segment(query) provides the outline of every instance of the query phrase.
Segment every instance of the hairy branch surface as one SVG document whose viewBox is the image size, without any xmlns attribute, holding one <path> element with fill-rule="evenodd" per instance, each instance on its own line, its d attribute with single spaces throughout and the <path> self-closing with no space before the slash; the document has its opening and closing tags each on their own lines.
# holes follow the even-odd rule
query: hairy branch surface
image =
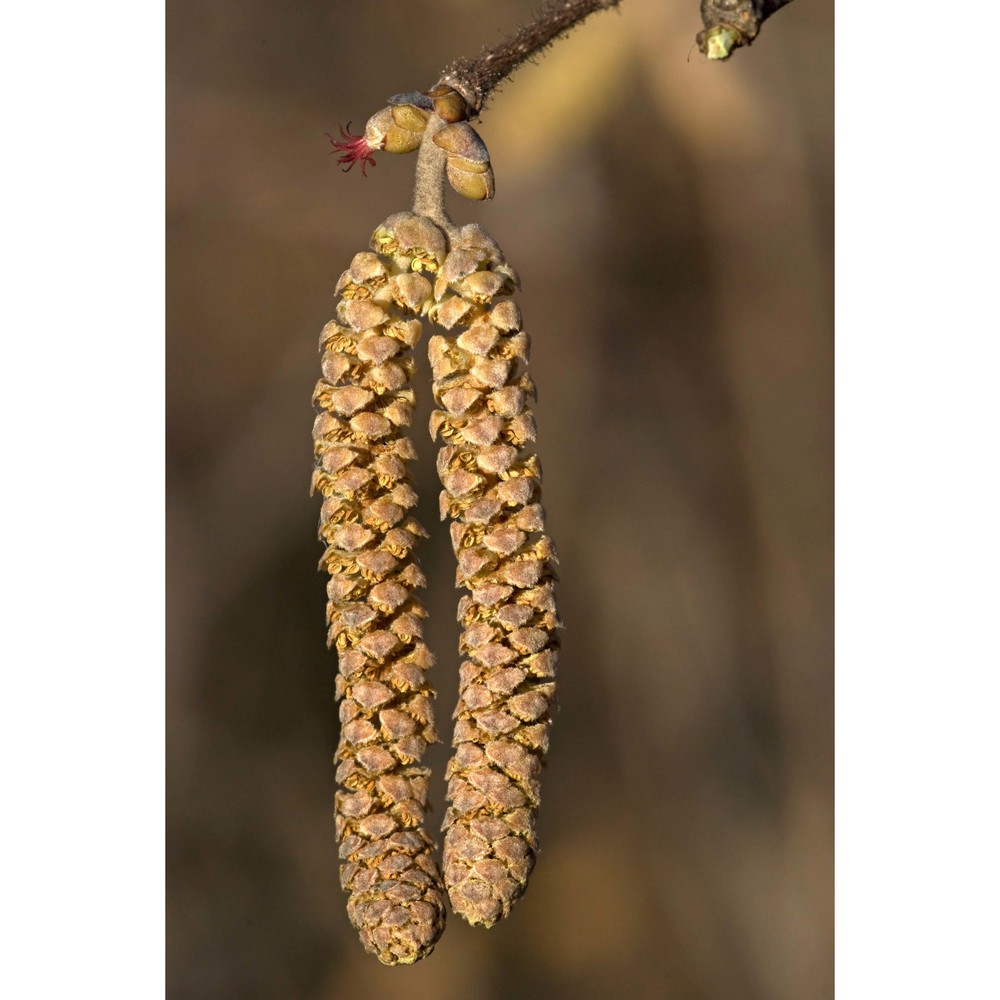
<svg viewBox="0 0 1000 1000">
<path fill-rule="evenodd" d="M 462 95 L 474 115 L 478 115 L 485 105 L 492 91 L 522 64 L 538 55 L 554 41 L 593 13 L 618 6 L 621 0 L 554 0 L 542 8 L 530 22 L 499 44 L 483 48 L 475 58 L 459 58 L 444 69 L 438 83 L 452 87 Z"/>
</svg>

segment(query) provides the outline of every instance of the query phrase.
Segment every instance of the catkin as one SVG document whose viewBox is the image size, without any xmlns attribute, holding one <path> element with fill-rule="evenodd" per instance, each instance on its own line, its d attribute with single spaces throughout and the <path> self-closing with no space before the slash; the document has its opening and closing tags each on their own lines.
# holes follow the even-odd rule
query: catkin
<svg viewBox="0 0 1000 1000">
<path fill-rule="evenodd" d="M 409 385 L 415 367 L 410 352 L 422 333 L 421 320 L 408 318 L 430 297 L 431 285 L 421 271 L 435 272 L 446 251 L 441 231 L 427 221 L 403 212 L 376 229 L 372 252 L 358 253 L 338 283 L 337 320 L 326 325 L 321 336 L 322 374 L 313 398 L 320 412 L 314 426 L 316 465 L 312 487 L 323 495 L 319 534 L 327 547 L 320 564 L 328 573 L 328 643 L 337 648 L 341 731 L 336 755 L 338 784 L 335 806 L 343 888 L 349 893 L 348 914 L 366 949 L 387 964 L 410 964 L 430 953 L 445 926 L 444 892 L 431 838 L 423 829 L 429 770 L 418 765 L 428 745 L 436 741 L 431 704 L 433 693 L 425 675 L 433 659 L 421 636 L 425 611 L 415 591 L 426 584 L 413 551 L 425 531 L 409 512 L 418 503 L 405 464 L 416 456 L 407 432 L 415 400 Z"/>
<path fill-rule="evenodd" d="M 429 341 L 436 409 L 431 418 L 431 434 L 442 439 L 437 466 L 442 483 L 441 516 L 452 518 L 451 533 L 458 564 L 457 583 L 468 591 L 460 598 L 458 616 L 462 625 L 460 687 L 448 780 L 444 854 L 445 881 L 453 909 L 472 924 L 490 926 L 506 915 L 524 891 L 535 860 L 539 777 L 549 739 L 557 654 L 554 549 L 545 532 L 538 459 L 527 447 L 535 440 L 535 421 L 527 402 L 534 397 L 534 385 L 525 371 L 529 345 L 517 304 L 506 298 L 493 305 L 494 297 L 510 294 L 517 281 L 495 242 L 474 224 L 451 233 L 449 253 L 436 277 L 431 317 L 450 333 Z"/>
</svg>

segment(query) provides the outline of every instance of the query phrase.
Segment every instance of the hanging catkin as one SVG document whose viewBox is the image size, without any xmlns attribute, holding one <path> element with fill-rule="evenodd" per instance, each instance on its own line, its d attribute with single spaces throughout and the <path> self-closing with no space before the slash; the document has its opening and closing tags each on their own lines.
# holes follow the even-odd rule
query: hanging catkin
<svg viewBox="0 0 1000 1000">
<path fill-rule="evenodd" d="M 433 88 L 392 95 L 358 135 L 343 127 L 331 150 L 345 170 L 375 166 L 375 153 L 417 153 L 412 212 L 394 215 L 374 232 L 371 253 L 359 254 L 339 283 L 338 321 L 323 331 L 324 377 L 317 389 L 315 486 L 325 495 L 320 534 L 328 546 L 330 640 L 340 653 L 341 734 L 337 820 L 349 913 L 366 947 L 386 963 L 413 962 L 429 953 L 444 926 L 444 888 L 455 911 L 472 924 L 490 926 L 507 914 L 526 887 L 535 860 L 539 779 L 548 745 L 558 655 L 554 549 L 545 532 L 533 413 L 534 386 L 526 372 L 528 341 L 517 306 L 507 298 L 518 282 L 496 243 L 476 224 L 457 228 L 444 205 L 447 187 L 473 202 L 493 199 L 497 187 L 487 147 L 472 124 L 500 83 L 593 13 L 618 6 L 620 0 L 559 0 L 547 4 L 506 39 L 449 64 Z M 440 437 L 441 516 L 450 519 L 458 585 L 467 589 L 459 602 L 462 661 L 445 813 L 444 882 L 430 854 L 431 840 L 421 828 L 427 801 L 427 772 L 417 764 L 434 737 L 425 672 L 432 660 L 421 636 L 422 607 L 412 592 L 424 583 L 412 551 L 423 530 L 407 512 L 417 503 L 404 466 L 415 454 L 403 431 L 412 416 L 412 361 L 406 354 L 420 336 L 420 322 L 406 315 L 427 316 L 450 332 L 429 342 L 436 410 L 431 417 L 431 437 Z"/>
<path fill-rule="evenodd" d="M 358 253 L 338 283 L 337 320 L 326 325 L 321 338 L 323 376 L 313 398 L 320 411 L 313 428 L 317 464 L 312 487 L 323 495 L 319 537 L 327 546 L 320 565 L 329 572 L 328 599 L 329 644 L 337 648 L 341 730 L 336 757 L 339 789 L 335 806 L 343 888 L 349 893 L 348 914 L 365 948 L 387 964 L 413 963 L 430 952 L 445 927 L 444 893 L 431 839 L 422 827 L 427 803 L 428 770 L 418 765 L 428 744 L 436 741 L 431 708 L 432 690 L 425 675 L 433 659 L 422 638 L 423 607 L 415 592 L 426 584 L 413 550 L 425 531 L 409 512 L 417 502 L 405 464 L 416 456 L 407 432 L 415 399 L 409 385 L 415 367 L 410 352 L 422 334 L 421 320 L 405 318 L 429 298 L 431 286 L 420 270 L 435 271 L 446 253 L 441 232 L 428 221 L 404 212 L 385 221 L 372 238 L 377 253 Z"/>
<path fill-rule="evenodd" d="M 463 660 L 448 783 L 444 864 L 445 881 L 453 909 L 472 924 L 490 926 L 506 915 L 525 889 L 535 858 L 539 777 L 549 738 L 557 652 L 553 546 L 545 534 L 538 459 L 525 447 L 535 440 L 535 422 L 528 404 L 535 386 L 525 371 L 529 345 L 517 305 L 507 298 L 493 305 L 494 297 L 511 293 L 517 280 L 496 243 L 475 224 L 450 233 L 450 250 L 436 278 L 431 316 L 447 330 L 462 330 L 429 341 L 435 401 L 441 408 L 432 414 L 431 433 L 443 439 L 437 465 L 442 483 L 441 515 L 452 518 L 451 536 L 458 563 L 457 583 L 468 591 L 459 601 Z"/>
</svg>

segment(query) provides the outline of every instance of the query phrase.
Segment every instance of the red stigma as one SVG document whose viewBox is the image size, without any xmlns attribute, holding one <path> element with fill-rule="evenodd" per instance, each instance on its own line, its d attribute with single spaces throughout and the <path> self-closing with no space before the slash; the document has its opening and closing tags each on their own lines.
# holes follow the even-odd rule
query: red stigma
<svg viewBox="0 0 1000 1000">
<path fill-rule="evenodd" d="M 336 140 L 331 134 L 327 134 L 334 148 L 331 152 L 331 155 L 338 152 L 344 155 L 339 156 L 337 162 L 341 164 L 346 164 L 344 171 L 349 171 L 356 162 L 361 162 L 362 175 L 366 177 L 366 169 L 368 165 L 376 166 L 373 155 L 374 149 L 366 140 L 363 134 L 359 136 L 352 135 L 349 130 L 352 123 L 348 122 L 347 128 L 340 127 L 341 140 Z"/>
</svg>

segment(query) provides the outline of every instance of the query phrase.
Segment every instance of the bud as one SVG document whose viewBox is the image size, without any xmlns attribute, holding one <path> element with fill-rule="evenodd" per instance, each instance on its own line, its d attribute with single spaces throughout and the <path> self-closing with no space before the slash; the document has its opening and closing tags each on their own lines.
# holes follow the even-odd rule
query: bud
<svg viewBox="0 0 1000 1000">
<path fill-rule="evenodd" d="M 457 155 L 476 162 L 489 163 L 489 155 L 486 145 L 473 127 L 465 121 L 446 125 L 434 134 L 433 139 L 434 143 L 451 155 Z"/>
<path fill-rule="evenodd" d="M 387 131 L 393 124 L 390 108 L 386 107 L 370 117 L 365 126 L 364 139 L 374 149 L 382 149 Z"/>
<path fill-rule="evenodd" d="M 430 113 L 413 105 L 402 104 L 384 107 L 367 121 L 365 132 L 365 141 L 374 149 L 382 149 L 390 153 L 408 153 L 418 148 Z"/>
<path fill-rule="evenodd" d="M 702 53 L 706 55 L 709 60 L 726 60 L 735 48 L 745 43 L 741 33 L 731 25 L 717 24 L 711 28 L 699 33 L 696 40 Z"/>
<path fill-rule="evenodd" d="M 468 118 L 469 108 L 464 98 L 452 88 L 446 85 L 439 85 L 426 93 L 432 100 L 435 113 L 445 122 L 453 123 L 462 121 Z"/>
<path fill-rule="evenodd" d="M 426 128 L 429 116 L 428 112 L 411 104 L 393 105 L 390 110 L 394 123 L 401 128 L 421 135 Z"/>
<path fill-rule="evenodd" d="M 476 164 L 458 157 L 449 157 L 446 164 L 446 175 L 453 189 L 464 197 L 473 200 L 486 200 L 494 198 L 495 185 L 493 172 L 489 164 L 484 165 Z"/>
<path fill-rule="evenodd" d="M 495 191 L 495 184 L 487 147 L 475 129 L 466 122 L 448 124 L 433 135 L 433 142 L 447 152 L 446 174 L 451 185 L 460 195 L 473 200 L 491 199 Z"/>
</svg>

